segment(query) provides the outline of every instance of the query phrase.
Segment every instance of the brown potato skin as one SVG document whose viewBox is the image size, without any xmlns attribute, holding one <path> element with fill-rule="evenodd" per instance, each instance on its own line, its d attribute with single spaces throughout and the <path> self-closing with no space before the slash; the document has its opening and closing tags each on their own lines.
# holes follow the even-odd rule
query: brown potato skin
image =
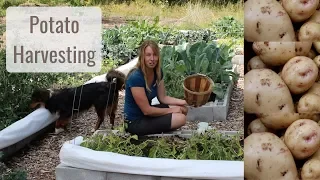
<svg viewBox="0 0 320 180">
<path fill-rule="evenodd" d="M 291 124 L 287 129 L 284 136 L 284 141 L 286 145 L 290 150 L 294 158 L 298 160 L 302 160 L 307 158 L 311 156 L 319 149 L 320 143 L 320 128 L 318 124 L 314 121 L 309 119 L 299 119 Z"/>
<path fill-rule="evenodd" d="M 260 133 L 254 133 L 245 138 L 244 143 L 244 175 L 247 180 L 274 180 L 278 179 L 285 180 L 297 180 L 299 179 L 297 170 L 295 162 L 293 157 L 290 151 L 279 137 L 272 133 L 266 132 Z"/>
<path fill-rule="evenodd" d="M 247 0 L 244 4 L 244 20 L 245 24 L 244 29 L 244 34 L 245 40 L 249 42 L 262 41 L 272 41 L 281 42 L 279 41 L 285 42 L 283 41 L 291 42 L 296 40 L 294 28 L 290 18 L 288 14 L 278 1 L 274 0 Z"/>
<path fill-rule="evenodd" d="M 304 56 L 296 56 L 288 61 L 284 66 L 281 73 L 281 77 L 290 90 L 291 93 L 296 94 L 300 94 L 306 92 L 313 85 L 317 78 L 319 72 L 318 68 L 312 59 L 309 58 Z"/>
</svg>

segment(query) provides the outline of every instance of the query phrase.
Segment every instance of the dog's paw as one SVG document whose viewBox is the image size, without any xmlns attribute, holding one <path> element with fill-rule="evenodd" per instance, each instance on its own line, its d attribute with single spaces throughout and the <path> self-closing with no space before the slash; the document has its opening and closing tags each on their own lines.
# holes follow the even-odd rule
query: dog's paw
<svg viewBox="0 0 320 180">
<path fill-rule="evenodd" d="M 58 134 L 64 131 L 66 131 L 62 128 L 55 128 L 55 134 Z"/>
</svg>

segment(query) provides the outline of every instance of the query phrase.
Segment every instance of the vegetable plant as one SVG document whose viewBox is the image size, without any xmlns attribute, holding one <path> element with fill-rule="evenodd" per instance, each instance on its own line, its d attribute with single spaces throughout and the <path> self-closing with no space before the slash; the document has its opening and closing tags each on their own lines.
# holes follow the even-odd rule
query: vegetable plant
<svg viewBox="0 0 320 180">
<path fill-rule="evenodd" d="M 165 78 L 167 89 L 172 89 L 175 91 L 173 92 L 169 90 L 170 95 L 181 97 L 182 95 L 178 96 L 177 94 L 183 92 L 183 89 L 178 86 L 182 86 L 182 82 L 177 83 L 177 78 L 179 77 L 183 80 L 186 76 L 191 75 L 197 73 L 204 74 L 211 78 L 215 84 L 214 83 L 213 91 L 217 96 L 217 98 L 222 99 L 224 96 L 226 88 L 232 81 L 235 82 L 239 75 L 231 71 L 232 67 L 231 59 L 234 54 L 230 47 L 233 45 L 227 45 L 225 44 L 219 45 L 215 42 L 207 43 L 203 41 L 200 41 L 195 43 L 184 43 L 180 45 L 176 46 L 166 46 L 161 49 L 162 65 L 164 69 Z M 177 92 L 174 90 L 180 90 Z"/>
<path fill-rule="evenodd" d="M 106 135 L 98 134 L 85 138 L 83 142 L 80 145 L 87 148 L 99 151 L 104 151 L 117 153 L 132 156 L 136 156 L 154 158 L 186 159 L 205 160 L 220 160 L 243 161 L 243 148 L 240 142 L 241 140 L 240 135 L 234 135 L 232 136 L 224 135 L 215 130 L 209 130 L 201 135 L 195 133 L 189 138 L 184 138 L 176 136 L 154 137 L 139 137 L 136 135 L 132 135 L 125 133 L 115 134 L 111 133 Z"/>
</svg>

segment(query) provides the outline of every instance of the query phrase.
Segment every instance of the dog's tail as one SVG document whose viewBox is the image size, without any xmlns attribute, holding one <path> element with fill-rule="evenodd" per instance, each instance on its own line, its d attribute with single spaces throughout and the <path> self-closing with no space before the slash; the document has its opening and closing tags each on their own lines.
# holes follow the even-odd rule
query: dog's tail
<svg viewBox="0 0 320 180">
<path fill-rule="evenodd" d="M 125 85 L 125 81 L 126 75 L 123 73 L 117 70 L 113 69 L 111 69 L 111 71 L 110 69 L 106 75 L 106 80 L 107 82 L 111 82 L 116 83 L 116 88 L 117 90 L 121 90 L 124 89 Z"/>
</svg>

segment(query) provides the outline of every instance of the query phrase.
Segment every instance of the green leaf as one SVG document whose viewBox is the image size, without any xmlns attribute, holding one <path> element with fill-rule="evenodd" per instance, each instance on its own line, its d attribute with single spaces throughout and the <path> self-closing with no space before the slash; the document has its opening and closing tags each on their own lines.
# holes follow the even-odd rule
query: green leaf
<svg viewBox="0 0 320 180">
<path fill-rule="evenodd" d="M 149 156 L 151 158 L 156 158 L 157 157 L 157 153 L 159 149 L 158 150 L 158 146 L 154 146 L 150 149 Z"/>
</svg>

